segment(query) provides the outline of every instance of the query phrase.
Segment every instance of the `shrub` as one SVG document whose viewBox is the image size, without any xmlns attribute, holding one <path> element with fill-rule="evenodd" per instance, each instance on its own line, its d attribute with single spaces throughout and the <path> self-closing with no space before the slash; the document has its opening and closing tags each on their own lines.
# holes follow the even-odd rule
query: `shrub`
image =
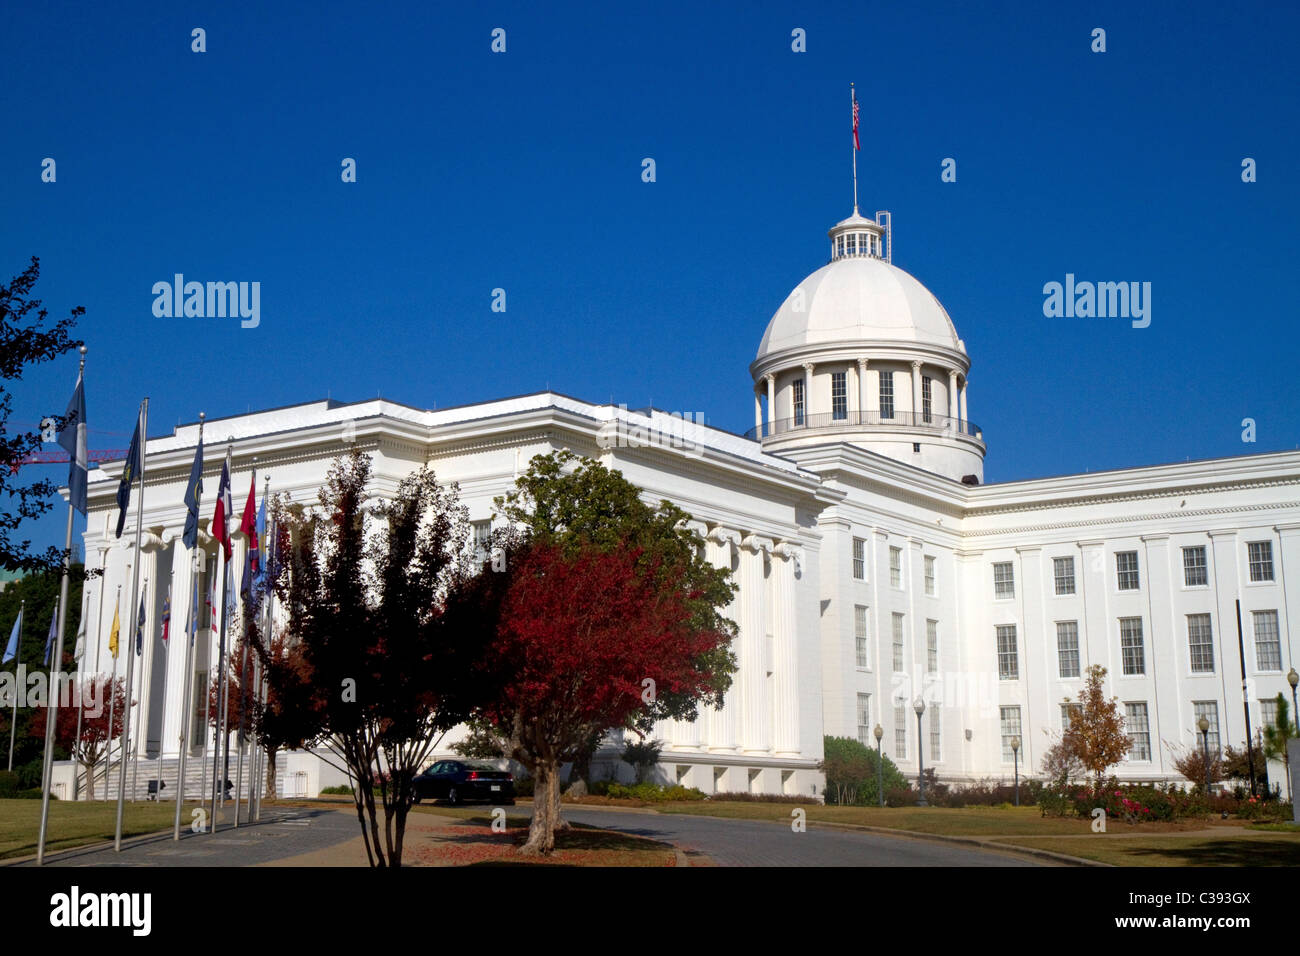
<svg viewBox="0 0 1300 956">
<path fill-rule="evenodd" d="M 9 798 L 14 797 L 20 787 L 19 775 L 15 772 L 9 771 L 0 771 L 0 798 Z"/>
<path fill-rule="evenodd" d="M 743 792 L 718 792 L 706 798 L 712 801 L 747 802 L 800 805 L 817 804 L 821 801 L 815 796 L 803 795 L 770 794 Z"/>
<path fill-rule="evenodd" d="M 653 803 L 659 802 L 703 800 L 707 797 L 703 792 L 695 788 L 689 788 L 678 785 L 664 785 L 649 783 L 626 785 L 610 782 L 604 795 L 614 799 L 627 799 Z"/>
<path fill-rule="evenodd" d="M 352 787 L 345 785 L 337 785 L 320 789 L 320 795 L 351 795 L 353 791 Z"/>
<path fill-rule="evenodd" d="M 532 777 L 517 777 L 515 781 L 515 786 L 516 796 L 530 798 L 534 797 L 534 781 Z"/>
<path fill-rule="evenodd" d="M 875 805 L 878 801 L 878 774 L 882 773 L 886 795 L 893 789 L 907 788 L 907 781 L 887 755 L 878 768 L 876 752 L 851 737 L 824 737 L 824 758 L 818 766 L 826 775 L 826 800 L 827 804 L 852 805 Z"/>
</svg>

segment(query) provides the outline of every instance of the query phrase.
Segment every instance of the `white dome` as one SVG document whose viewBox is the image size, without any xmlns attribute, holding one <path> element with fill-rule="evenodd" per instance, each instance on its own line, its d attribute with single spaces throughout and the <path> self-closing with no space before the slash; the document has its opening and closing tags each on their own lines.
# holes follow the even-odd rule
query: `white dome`
<svg viewBox="0 0 1300 956">
<path fill-rule="evenodd" d="M 794 289 L 769 322 L 756 359 L 801 346 L 866 341 L 933 345 L 965 352 L 952 321 L 935 296 L 910 274 L 879 258 L 866 256 L 838 258 L 810 275 Z"/>
</svg>

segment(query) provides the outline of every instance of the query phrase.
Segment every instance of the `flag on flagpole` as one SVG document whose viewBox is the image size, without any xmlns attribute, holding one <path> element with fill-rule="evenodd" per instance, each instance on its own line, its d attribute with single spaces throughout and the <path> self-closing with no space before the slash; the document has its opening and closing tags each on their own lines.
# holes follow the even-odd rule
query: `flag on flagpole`
<svg viewBox="0 0 1300 956">
<path fill-rule="evenodd" d="M 80 621 L 76 638 L 76 642 L 73 656 L 75 661 L 80 662 L 84 656 L 85 648 L 86 629 L 87 625 L 85 614 L 83 614 Z"/>
<path fill-rule="evenodd" d="M 44 651 L 44 665 L 50 667 L 52 653 L 55 639 L 57 632 L 57 620 L 58 614 L 57 607 L 52 613 L 51 621 L 47 636 L 47 639 Z"/>
<path fill-rule="evenodd" d="M 142 593 L 140 603 L 138 615 L 136 635 L 136 652 L 137 656 L 142 655 L 143 643 L 143 633 L 146 621 L 145 593 Z"/>
<path fill-rule="evenodd" d="M 260 577 L 260 549 L 257 505 L 255 497 L 256 476 L 255 471 L 242 517 L 239 530 L 245 535 L 248 543 L 241 585 L 241 595 L 246 602 L 252 601 L 253 583 Z"/>
<path fill-rule="evenodd" d="M 140 470 L 141 462 L 141 448 L 140 417 L 137 413 L 137 420 L 120 480 L 116 498 L 119 510 L 119 514 L 116 529 L 116 537 L 121 538 L 129 508 L 131 488 Z"/>
<path fill-rule="evenodd" d="M 71 506 L 83 515 L 87 515 L 87 486 L 88 464 L 86 414 L 83 374 L 79 374 L 76 388 L 65 412 L 65 425 L 57 434 L 57 443 L 68 452 L 70 458 L 69 477 L 69 501 Z"/>
<path fill-rule="evenodd" d="M 215 609 L 215 587 L 216 581 L 214 575 L 205 598 L 210 624 L 210 630 L 215 633 L 218 631 L 218 621 Z"/>
<path fill-rule="evenodd" d="M 119 606 L 115 601 L 115 609 L 109 637 L 109 648 L 112 656 L 115 660 L 118 656 L 119 644 L 120 623 L 119 614 Z"/>
<path fill-rule="evenodd" d="M 225 557 L 228 562 L 231 555 L 231 543 L 229 525 L 229 520 L 233 510 L 231 498 L 231 487 L 228 457 L 223 463 L 216 500 L 212 528 L 213 537 L 222 545 Z"/>
<path fill-rule="evenodd" d="M 2 663 L 7 663 L 15 658 L 18 654 L 22 621 L 23 617 L 23 610 L 20 605 L 20 610 L 12 629 L 10 639 L 8 643 L 4 658 Z"/>
<path fill-rule="evenodd" d="M 266 537 L 266 494 L 264 494 L 263 499 L 259 507 L 256 520 L 256 536 L 259 542 Z M 259 564 L 256 576 L 256 584 L 260 587 L 264 587 L 267 576 L 269 561 L 264 555 L 259 545 Z M 271 543 L 267 540 L 267 548 L 269 549 Z"/>
<path fill-rule="evenodd" d="M 856 94 L 854 91 L 852 99 L 852 128 L 855 150 L 860 150 L 859 131 L 859 105 L 856 99 Z"/>
<path fill-rule="evenodd" d="M 162 623 L 161 639 L 165 646 L 169 637 L 169 628 L 171 612 L 170 601 L 170 584 L 168 590 L 165 600 L 162 618 Z"/>
<path fill-rule="evenodd" d="M 183 501 L 187 507 L 187 514 L 183 534 L 183 543 L 186 549 L 192 549 L 196 546 L 199 520 L 199 496 L 202 492 L 203 442 L 200 434 Z"/>
</svg>

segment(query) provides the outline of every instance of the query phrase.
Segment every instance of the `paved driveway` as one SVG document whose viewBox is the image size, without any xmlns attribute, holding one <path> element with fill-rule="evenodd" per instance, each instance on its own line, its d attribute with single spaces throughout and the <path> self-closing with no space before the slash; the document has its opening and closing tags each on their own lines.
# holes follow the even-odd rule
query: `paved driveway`
<svg viewBox="0 0 1300 956">
<path fill-rule="evenodd" d="M 1023 857 L 915 839 L 890 837 L 872 833 L 809 826 L 805 832 L 793 832 L 789 824 L 680 814 L 661 814 L 606 810 L 599 808 L 565 806 L 564 815 L 574 821 L 670 842 L 684 851 L 699 851 L 721 866 L 861 866 L 878 867 L 911 866 L 972 867 L 1041 865 Z"/>
</svg>

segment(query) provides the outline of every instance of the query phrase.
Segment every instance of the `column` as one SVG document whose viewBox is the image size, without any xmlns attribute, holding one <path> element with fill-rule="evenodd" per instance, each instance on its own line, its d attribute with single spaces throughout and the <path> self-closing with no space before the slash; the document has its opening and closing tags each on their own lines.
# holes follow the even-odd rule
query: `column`
<svg viewBox="0 0 1300 956">
<path fill-rule="evenodd" d="M 775 377 L 772 373 L 766 376 L 768 403 L 768 412 L 769 434 L 774 432 L 775 416 L 776 405 L 775 404 Z"/>
<path fill-rule="evenodd" d="M 710 708 L 708 715 L 708 728 L 706 737 L 709 751 L 733 751 L 737 748 L 739 720 L 741 674 L 739 670 L 733 677 L 733 684 L 724 697 L 724 704 L 718 708 Z M 707 558 L 713 566 L 731 569 L 733 564 L 733 549 L 740 539 L 737 533 L 719 526 L 712 529 L 707 538 Z M 736 622 L 738 615 L 738 600 L 734 599 L 721 613 L 726 617 Z M 739 639 L 732 643 L 732 651 L 740 658 Z"/>
<path fill-rule="evenodd" d="M 948 417 L 953 420 L 960 418 L 957 406 L 957 385 L 958 371 L 955 369 L 950 369 L 948 375 L 949 380 L 947 400 Z M 954 420 L 953 424 L 956 430 L 960 433 L 962 430 Z"/>
<path fill-rule="evenodd" d="M 917 361 L 911 362 L 912 374 L 912 414 L 913 412 L 912 424 L 919 424 L 921 421 L 922 406 L 921 393 L 921 378 L 920 369 L 923 362 Z"/>
<path fill-rule="evenodd" d="M 763 423 L 762 412 L 762 401 L 759 393 L 756 389 L 754 392 L 755 412 L 755 420 L 756 438 L 763 438 L 762 427 Z"/>
<path fill-rule="evenodd" d="M 815 363 L 807 362 L 802 365 L 804 372 L 804 421 L 805 425 L 810 424 L 810 417 L 814 410 L 813 391 L 813 379 L 815 368 Z"/>
<path fill-rule="evenodd" d="M 967 402 L 968 378 L 963 377 L 960 392 L 960 417 L 964 423 L 968 423 Z"/>
<path fill-rule="evenodd" d="M 849 421 L 856 424 L 860 422 L 859 414 L 861 409 L 859 402 L 858 370 L 856 365 L 849 365 L 846 375 L 846 401 L 849 414 Z"/>
<path fill-rule="evenodd" d="M 706 729 L 708 718 L 703 709 L 697 708 L 697 718 L 691 721 L 680 720 L 664 721 L 663 734 L 659 735 L 661 739 L 666 739 L 670 749 L 680 749 L 697 750 L 701 749 L 702 732 Z M 707 526 L 704 522 L 692 520 L 686 523 L 686 527 L 705 539 L 708 532 Z"/>
<path fill-rule="evenodd" d="M 164 534 L 172 546 L 172 555 L 170 579 L 172 620 L 170 624 L 166 662 L 167 670 L 165 704 L 162 725 L 162 749 L 165 756 L 178 755 L 185 711 L 185 666 L 188 653 L 188 634 L 186 630 L 191 613 L 193 580 L 191 552 L 184 548 L 180 529 L 172 529 Z"/>
<path fill-rule="evenodd" d="M 867 412 L 869 407 L 868 397 L 870 393 L 868 388 L 867 375 L 869 363 L 869 359 L 859 357 L 857 361 L 858 375 L 859 407 L 863 416 L 859 421 L 866 424 L 868 420 Z"/>
<path fill-rule="evenodd" d="M 799 756 L 799 724 L 797 630 L 795 580 L 795 565 L 799 553 L 797 547 L 789 542 L 783 542 L 774 548 L 772 569 L 774 606 L 772 620 L 774 628 L 773 695 L 773 749 L 778 756 Z"/>
<path fill-rule="evenodd" d="M 751 534 L 742 540 L 740 555 L 741 653 L 740 683 L 742 708 L 741 727 L 741 749 L 746 752 L 766 753 L 770 751 L 770 704 L 767 691 L 767 676 L 768 670 L 767 639 L 768 611 L 766 597 L 766 560 L 773 544 L 770 540 Z"/>
<path fill-rule="evenodd" d="M 136 660 L 135 680 L 138 704 L 132 716 L 132 746 L 143 755 L 148 745 L 149 731 L 155 720 L 154 712 L 161 704 L 151 693 L 157 648 L 156 627 L 156 590 L 158 586 L 161 540 L 157 535 L 147 532 L 142 537 L 141 594 L 145 608 L 145 622 L 142 632 L 142 653 Z M 135 633 L 139 610 L 139 604 L 132 612 L 131 651 L 135 650 Z"/>
</svg>

